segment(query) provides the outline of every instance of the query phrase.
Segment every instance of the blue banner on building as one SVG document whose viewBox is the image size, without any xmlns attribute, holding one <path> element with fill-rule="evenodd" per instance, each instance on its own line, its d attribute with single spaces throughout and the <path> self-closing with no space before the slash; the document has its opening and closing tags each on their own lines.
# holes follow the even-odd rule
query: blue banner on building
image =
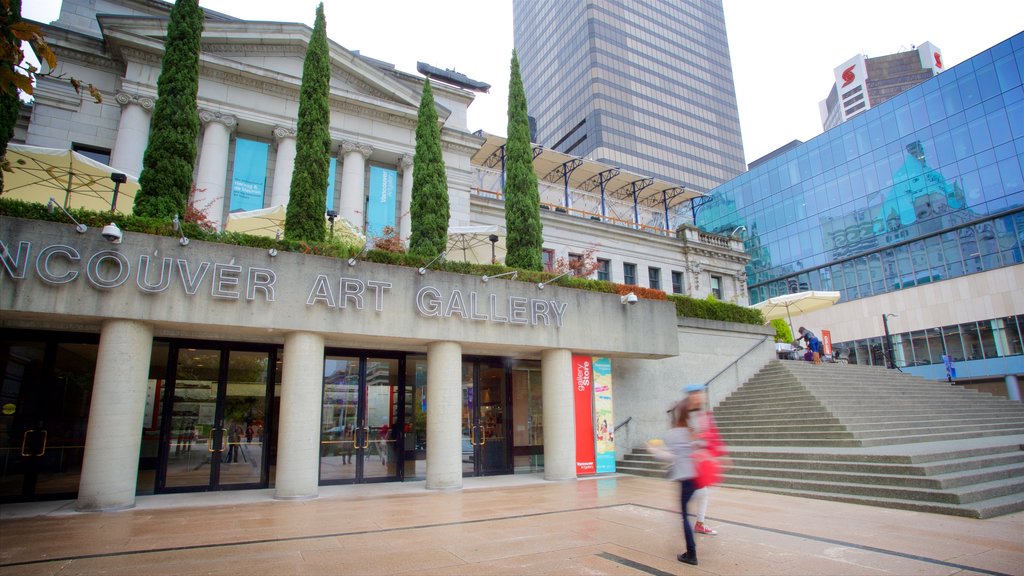
<svg viewBox="0 0 1024 576">
<path fill-rule="evenodd" d="M 237 138 L 235 146 L 234 166 L 231 189 L 230 212 L 236 212 L 262 209 L 264 205 L 264 200 L 269 144 Z"/>
<path fill-rule="evenodd" d="M 334 210 L 334 195 L 337 159 L 333 157 L 330 158 L 329 166 L 328 183 L 326 191 L 326 210 Z"/>
<path fill-rule="evenodd" d="M 394 228 L 396 217 L 396 207 L 397 171 L 376 166 L 371 166 L 369 182 L 369 199 L 367 207 L 366 224 L 366 236 L 370 238 L 383 236 L 383 229 L 389 226 Z"/>
</svg>

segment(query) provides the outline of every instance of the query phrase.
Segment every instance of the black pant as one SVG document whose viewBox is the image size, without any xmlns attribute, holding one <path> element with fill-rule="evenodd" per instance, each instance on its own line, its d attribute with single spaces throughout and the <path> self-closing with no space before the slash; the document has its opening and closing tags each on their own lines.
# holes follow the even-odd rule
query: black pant
<svg viewBox="0 0 1024 576">
<path fill-rule="evenodd" d="M 687 479 L 680 481 L 681 491 L 681 510 L 685 541 L 688 553 L 696 559 L 696 545 L 692 527 L 688 519 L 688 504 L 697 488 L 694 479 Z"/>
</svg>

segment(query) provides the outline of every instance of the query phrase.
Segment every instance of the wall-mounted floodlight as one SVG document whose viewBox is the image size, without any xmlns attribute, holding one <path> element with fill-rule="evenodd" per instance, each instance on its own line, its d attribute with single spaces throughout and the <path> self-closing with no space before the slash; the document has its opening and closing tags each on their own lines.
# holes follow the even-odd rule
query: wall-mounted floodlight
<svg viewBox="0 0 1024 576">
<path fill-rule="evenodd" d="M 547 285 L 551 284 L 565 276 L 571 273 L 571 270 L 562 273 L 555 277 L 549 280 L 537 284 L 537 288 L 542 291 Z"/>
<path fill-rule="evenodd" d="M 48 202 L 47 206 L 49 213 L 53 214 L 55 212 L 55 208 L 59 208 L 76 226 L 76 231 L 79 233 L 85 233 L 88 229 L 86 225 L 78 222 L 71 214 L 52 197 L 51 197 Z"/>
<path fill-rule="evenodd" d="M 349 266 L 355 266 L 358 260 L 366 256 L 366 254 L 371 250 L 371 244 L 368 239 L 366 243 L 358 255 L 349 258 L 347 262 Z"/>
<path fill-rule="evenodd" d="M 185 236 L 180 223 L 179 216 L 176 214 L 172 222 L 172 227 L 174 231 L 179 232 L 180 236 L 178 243 L 182 246 L 187 246 L 189 243 L 189 239 Z"/>
<path fill-rule="evenodd" d="M 268 251 L 268 255 L 271 257 L 275 257 L 278 255 L 278 251 L 275 247 L 271 247 Z M 278 229 L 275 236 L 275 241 L 279 241 L 282 236 L 282 230 Z"/>
<path fill-rule="evenodd" d="M 492 279 L 507 276 L 511 276 L 511 280 L 517 279 L 518 271 L 511 271 L 491 276 L 487 275 L 483 275 L 481 279 L 485 283 Z"/>
<path fill-rule="evenodd" d="M 123 239 L 123 233 L 115 223 L 111 222 L 102 229 L 101 233 L 103 237 L 113 244 L 121 244 Z"/>
<path fill-rule="evenodd" d="M 447 251 L 442 251 L 439 255 L 434 258 L 424 266 L 419 268 L 417 272 L 421 275 L 424 275 L 429 267 L 433 264 L 438 261 L 443 261 Z"/>
</svg>

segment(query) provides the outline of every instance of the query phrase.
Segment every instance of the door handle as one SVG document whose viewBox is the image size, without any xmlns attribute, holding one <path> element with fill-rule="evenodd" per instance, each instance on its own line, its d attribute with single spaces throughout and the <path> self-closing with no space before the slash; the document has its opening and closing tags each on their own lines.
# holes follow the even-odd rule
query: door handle
<svg viewBox="0 0 1024 576">
<path fill-rule="evenodd" d="M 35 430 L 28 430 L 23 433 L 23 439 L 22 441 L 20 455 L 24 457 L 28 457 L 33 455 L 26 452 L 26 448 L 28 440 L 29 435 L 35 432 Z"/>
<path fill-rule="evenodd" d="M 369 439 L 370 431 L 369 427 L 363 427 L 364 434 L 363 443 L 359 448 L 367 449 L 369 446 Z"/>
<path fill-rule="evenodd" d="M 481 438 L 479 445 L 483 447 L 486 443 L 486 434 L 483 425 L 479 426 L 480 430 L 480 440 Z"/>
<path fill-rule="evenodd" d="M 226 446 L 228 435 L 227 428 L 221 428 L 222 433 L 221 436 L 221 443 L 219 451 L 223 452 Z"/>
<path fill-rule="evenodd" d="M 47 444 L 48 435 L 48 431 L 44 429 L 45 430 L 41 430 L 43 437 L 42 443 L 41 450 L 38 454 L 35 454 L 36 457 L 40 457 L 43 456 L 46 450 Z"/>
</svg>

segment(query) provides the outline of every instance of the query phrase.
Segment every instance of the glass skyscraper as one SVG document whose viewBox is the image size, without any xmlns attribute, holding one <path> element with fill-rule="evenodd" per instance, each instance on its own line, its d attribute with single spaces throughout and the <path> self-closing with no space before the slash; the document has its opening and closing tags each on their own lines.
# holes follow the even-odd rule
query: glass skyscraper
<svg viewBox="0 0 1024 576">
<path fill-rule="evenodd" d="M 722 2 L 718 0 L 573 0 L 555 1 L 513 0 L 514 38 L 530 114 L 536 121 L 536 143 L 550 149 L 594 160 L 703 192 L 744 172 L 745 164 Z"/>
<path fill-rule="evenodd" d="M 1018 297 L 998 295 L 1004 287 L 976 288 L 986 296 L 973 300 L 962 293 L 998 278 L 1018 278 L 1024 245 L 1024 35 L 1020 33 L 809 141 L 768 160 L 710 192 L 714 200 L 699 209 L 696 224 L 704 230 L 728 232 L 744 225 L 746 247 L 752 258 L 746 270 L 752 304 L 776 295 L 808 290 L 839 290 L 842 303 L 893 294 L 859 306 L 873 317 L 901 304 L 906 313 L 901 324 L 915 329 L 894 336 L 896 362 L 905 366 L 942 365 L 943 356 L 965 361 L 1008 357 L 1021 355 L 1021 286 L 1011 287 Z M 881 363 L 882 345 L 879 335 L 856 334 L 855 341 L 846 342 L 859 362 Z M 966 277 L 965 288 L 927 293 L 945 295 L 929 301 L 899 291 Z M 1004 270 L 998 277 L 983 273 Z"/>
</svg>

